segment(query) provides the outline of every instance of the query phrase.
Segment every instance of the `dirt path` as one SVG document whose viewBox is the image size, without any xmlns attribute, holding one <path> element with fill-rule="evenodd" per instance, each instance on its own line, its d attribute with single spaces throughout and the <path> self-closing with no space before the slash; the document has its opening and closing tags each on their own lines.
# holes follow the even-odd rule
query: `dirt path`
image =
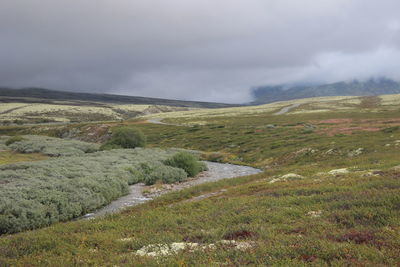
<svg viewBox="0 0 400 267">
<path fill-rule="evenodd" d="M 295 108 L 299 107 L 302 104 L 296 103 L 298 104 L 293 104 L 289 106 L 283 108 L 279 111 L 274 114 L 275 115 L 281 115 L 286 113 Z"/>
<path fill-rule="evenodd" d="M 148 119 L 147 121 L 148 123 L 157 124 L 168 125 L 160 120 L 163 120 L 160 118 L 154 118 L 152 119 Z"/>
<path fill-rule="evenodd" d="M 127 195 L 120 198 L 114 201 L 108 205 L 92 213 L 86 214 L 82 219 L 90 219 L 102 216 L 106 214 L 115 213 L 120 211 L 128 207 L 135 206 L 150 200 L 154 198 L 169 192 L 180 190 L 200 184 L 208 182 L 217 181 L 223 179 L 232 178 L 249 175 L 260 173 L 261 170 L 250 167 L 237 165 L 216 163 L 212 162 L 206 162 L 209 170 L 201 173 L 196 177 L 181 183 L 166 185 L 161 186 L 163 187 L 150 186 L 146 186 L 143 184 L 137 184 L 130 186 L 131 192 Z M 142 194 L 145 189 L 149 193 Z"/>
<path fill-rule="evenodd" d="M 162 119 L 163 118 L 153 118 L 146 120 L 147 123 L 156 124 L 166 125 L 177 126 L 185 126 L 183 125 L 177 124 L 167 123 L 163 122 Z"/>
</svg>

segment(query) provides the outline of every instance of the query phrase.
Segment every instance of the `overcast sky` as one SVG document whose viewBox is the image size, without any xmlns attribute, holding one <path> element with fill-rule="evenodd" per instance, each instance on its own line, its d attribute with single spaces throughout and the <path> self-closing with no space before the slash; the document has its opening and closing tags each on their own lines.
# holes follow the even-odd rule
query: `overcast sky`
<svg viewBox="0 0 400 267">
<path fill-rule="evenodd" d="M 110 93 L 168 98 L 238 103 L 250 101 L 253 86 L 303 82 L 327 82 L 385 76 L 396 80 L 400 80 L 400 0 L 394 0 L 0 0 L 0 85 L 15 87 L 37 86 L 63 90 Z"/>
</svg>

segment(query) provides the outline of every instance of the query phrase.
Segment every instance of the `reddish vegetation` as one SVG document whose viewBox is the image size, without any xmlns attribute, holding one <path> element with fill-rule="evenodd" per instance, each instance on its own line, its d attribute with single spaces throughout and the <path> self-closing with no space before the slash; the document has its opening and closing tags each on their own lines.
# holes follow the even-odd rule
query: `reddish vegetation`
<svg viewBox="0 0 400 267">
<path fill-rule="evenodd" d="M 388 127 L 398 126 L 400 123 L 400 118 L 384 119 L 368 119 L 356 120 L 348 118 L 339 118 L 337 119 L 317 120 L 309 121 L 310 124 L 320 125 L 319 129 L 316 133 L 332 136 L 336 134 L 343 134 L 350 135 L 357 131 L 376 132 Z"/>
<path fill-rule="evenodd" d="M 329 119 L 325 120 L 313 121 L 313 123 L 320 124 L 333 124 L 346 123 L 350 123 L 354 120 L 350 119 Z"/>
<path fill-rule="evenodd" d="M 306 233 L 306 229 L 305 228 L 297 227 L 299 228 L 292 229 L 287 232 L 287 233 L 292 234 L 304 234 Z"/>
<path fill-rule="evenodd" d="M 377 238 L 372 232 L 366 231 L 352 231 L 336 238 L 336 241 L 341 242 L 352 242 L 356 244 L 366 244 L 373 245 L 379 247 L 380 247 L 385 244 L 384 243 L 384 242 L 377 240 Z"/>
<path fill-rule="evenodd" d="M 223 238 L 226 240 L 234 240 L 245 239 L 249 239 L 255 237 L 259 236 L 258 235 L 257 233 L 245 230 L 241 230 L 241 231 L 230 232 L 230 233 L 225 234 Z"/>
<path fill-rule="evenodd" d="M 340 242 L 349 242 L 349 241 L 359 244 L 371 243 L 375 238 L 373 234 L 369 232 L 352 231 L 352 232 L 347 233 L 337 238 L 337 241 Z"/>
<path fill-rule="evenodd" d="M 312 255 L 302 255 L 301 258 L 303 261 L 308 262 L 314 262 L 317 258 L 316 256 Z"/>
<path fill-rule="evenodd" d="M 328 128 L 319 130 L 318 133 L 322 134 L 326 134 L 328 136 L 333 136 L 337 134 L 341 134 L 350 135 L 354 133 L 355 132 L 365 131 L 368 132 L 376 132 L 381 130 L 381 128 L 373 127 L 345 127 L 341 128 L 337 127 L 335 128 Z"/>
</svg>

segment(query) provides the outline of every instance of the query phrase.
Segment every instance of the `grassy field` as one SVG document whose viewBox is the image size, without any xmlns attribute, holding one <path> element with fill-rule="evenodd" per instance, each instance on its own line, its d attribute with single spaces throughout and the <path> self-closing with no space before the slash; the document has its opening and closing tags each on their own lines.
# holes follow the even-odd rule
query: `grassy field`
<svg viewBox="0 0 400 267">
<path fill-rule="evenodd" d="M 130 266 L 231 266 L 254 265 L 293 266 L 395 266 L 400 262 L 400 99 L 397 95 L 396 96 L 299 100 L 301 105 L 282 115 L 275 115 L 281 108 L 297 103 L 293 101 L 255 107 L 248 107 L 219 110 L 204 110 L 162 114 L 158 116 L 171 125 L 145 123 L 143 119 L 103 124 L 81 124 L 47 127 L 2 127 L 0 133 L 9 135 L 28 131 L 55 136 L 65 134 L 84 140 L 101 141 L 103 134 L 121 125 L 135 126 L 145 132 L 150 146 L 187 148 L 205 151 L 203 157 L 212 160 L 246 164 L 259 167 L 265 171 L 261 174 L 206 184 L 170 194 L 124 212 L 101 219 L 56 224 L 44 229 L 0 237 L 0 266 L 61 266 Z M 209 196 L 199 200 L 196 196 Z"/>
<path fill-rule="evenodd" d="M 93 121 L 99 121 L 120 120 L 137 117 L 139 115 L 182 110 L 188 110 L 189 108 L 150 105 L 140 105 L 94 103 L 59 101 L 53 104 L 41 103 L 2 103 L 0 107 L 0 124 L 6 125 L 15 124 L 54 123 L 78 122 Z"/>
</svg>

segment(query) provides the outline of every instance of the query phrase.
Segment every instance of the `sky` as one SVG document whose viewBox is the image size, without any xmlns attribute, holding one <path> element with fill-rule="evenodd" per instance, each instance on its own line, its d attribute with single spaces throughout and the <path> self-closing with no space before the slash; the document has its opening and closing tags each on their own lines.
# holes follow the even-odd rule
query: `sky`
<svg viewBox="0 0 400 267">
<path fill-rule="evenodd" d="M 400 80 L 400 1 L 394 0 L 139 0 L 0 0 L 0 86 L 15 87 L 42 87 L 61 90 L 132 95 L 165 98 L 233 103 L 243 103 L 251 100 L 251 89 L 257 86 L 302 83 L 324 83 L 384 76 L 396 80 Z"/>
</svg>

